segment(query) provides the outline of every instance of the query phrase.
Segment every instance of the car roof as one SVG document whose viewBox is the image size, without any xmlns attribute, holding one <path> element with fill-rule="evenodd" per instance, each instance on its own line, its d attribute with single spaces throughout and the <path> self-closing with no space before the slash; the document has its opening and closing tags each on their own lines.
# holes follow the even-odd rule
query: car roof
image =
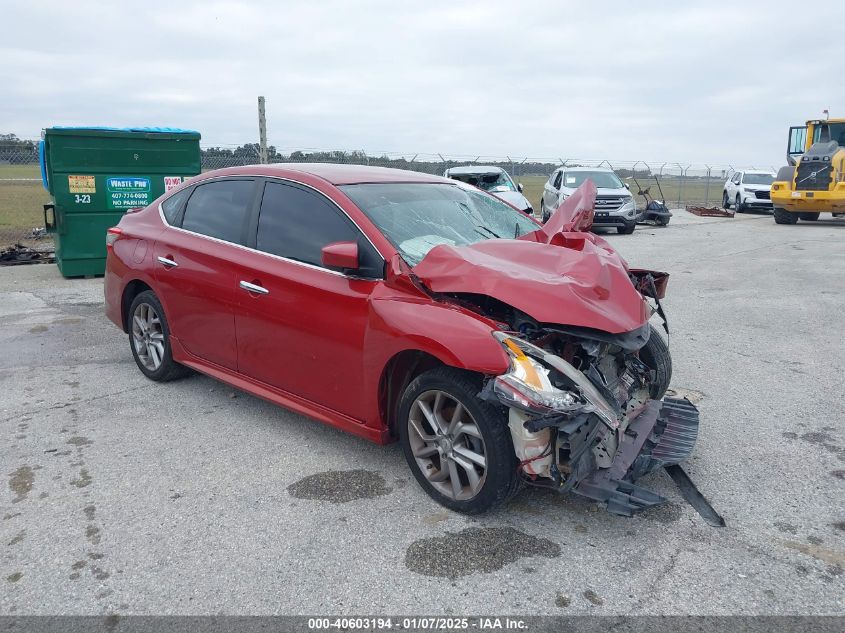
<svg viewBox="0 0 845 633">
<path fill-rule="evenodd" d="M 275 177 L 291 177 L 294 173 L 306 174 L 322 179 L 334 185 L 373 183 L 446 183 L 453 185 L 454 181 L 440 176 L 399 169 L 358 165 L 323 163 L 276 163 L 265 165 L 251 165 L 227 168 L 203 173 L 203 178 L 230 175 L 245 175 Z"/>
<path fill-rule="evenodd" d="M 755 174 L 768 175 L 772 175 L 773 173 L 772 171 L 762 170 L 739 170 L 746 174 Z"/>
<path fill-rule="evenodd" d="M 504 171 L 502 168 L 495 166 L 473 165 L 464 166 L 454 167 L 447 170 L 448 175 L 464 175 L 487 174 L 495 173 L 498 174 Z"/>
<path fill-rule="evenodd" d="M 579 172 L 613 172 L 613 170 L 605 167 L 565 167 L 560 168 L 566 171 Z"/>
</svg>

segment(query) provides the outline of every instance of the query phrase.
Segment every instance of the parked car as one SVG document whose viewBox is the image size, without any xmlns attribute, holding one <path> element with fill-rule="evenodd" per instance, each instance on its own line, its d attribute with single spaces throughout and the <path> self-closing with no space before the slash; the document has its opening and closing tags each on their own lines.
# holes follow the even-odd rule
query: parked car
<svg viewBox="0 0 845 633">
<path fill-rule="evenodd" d="M 508 173 L 504 169 L 493 166 L 483 166 L 471 165 L 451 168 L 445 171 L 444 176 L 448 178 L 462 181 L 488 192 L 528 215 L 534 215 L 533 206 L 523 194 L 523 184 L 515 183 Z"/>
<path fill-rule="evenodd" d="M 762 209 L 771 211 L 773 207 L 771 200 L 771 186 L 775 179 L 775 174 L 765 171 L 752 171 L 737 171 L 725 182 L 723 193 L 723 208 L 728 209 L 732 204 L 738 213 L 751 209 Z"/>
<path fill-rule="evenodd" d="M 615 227 L 618 233 L 629 234 L 634 232 L 638 218 L 637 206 L 632 194 L 611 169 L 604 168 L 562 167 L 553 172 L 544 186 L 541 204 L 541 214 L 544 220 L 565 200 L 584 182 L 589 179 L 594 183 L 597 189 L 595 212 L 593 227 Z"/>
<path fill-rule="evenodd" d="M 446 178 L 398 170 L 347 165 L 285 164 L 238 167 L 205 172 L 139 210 L 129 211 L 107 234 L 106 316 L 128 334 L 129 348 L 140 371 L 154 382 L 174 379 L 193 369 L 262 398 L 379 443 L 399 440 L 410 468 L 423 489 L 442 505 L 466 513 L 481 512 L 509 498 L 525 481 L 587 496 L 624 515 L 664 500 L 633 483 L 643 474 L 687 457 L 697 434 L 698 412 L 685 400 L 662 399 L 670 381 L 671 361 L 666 344 L 649 320 L 666 287 L 666 274 L 629 268 L 604 240 L 589 233 L 595 189 L 588 182 L 543 226 L 491 195 Z M 148 395 L 145 406 L 155 407 L 156 397 Z"/>
</svg>

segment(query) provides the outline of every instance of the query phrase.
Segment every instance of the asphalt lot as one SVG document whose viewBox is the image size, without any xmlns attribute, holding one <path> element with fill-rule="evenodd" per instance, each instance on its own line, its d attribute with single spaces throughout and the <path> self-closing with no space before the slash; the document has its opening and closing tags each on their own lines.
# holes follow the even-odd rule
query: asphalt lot
<svg viewBox="0 0 845 633">
<path fill-rule="evenodd" d="M 529 489 L 503 510 L 472 519 L 450 512 L 431 501 L 414 482 L 397 446 L 379 447 L 271 405 L 200 375 L 166 385 L 148 382 L 134 366 L 125 336 L 102 315 L 102 279 L 63 280 L 52 264 L 0 269 L 0 476 L 0 614 L 245 614 L 249 613 L 334 614 L 845 614 L 845 357 L 842 322 L 845 289 L 845 220 L 776 226 L 769 215 L 703 220 L 679 211 L 668 228 L 640 227 L 632 236 L 607 235 L 632 265 L 667 270 L 672 274 L 665 306 L 670 318 L 675 389 L 697 400 L 703 425 L 688 472 L 728 523 L 724 529 L 709 527 L 681 498 L 668 476 L 659 472 L 640 482 L 671 499 L 671 503 L 629 519 L 610 515 L 582 499 Z"/>
</svg>

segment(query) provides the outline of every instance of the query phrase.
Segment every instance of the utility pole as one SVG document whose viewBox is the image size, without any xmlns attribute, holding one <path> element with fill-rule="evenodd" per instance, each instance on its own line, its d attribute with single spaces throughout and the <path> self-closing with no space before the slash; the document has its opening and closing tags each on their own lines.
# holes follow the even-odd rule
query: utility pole
<svg viewBox="0 0 845 633">
<path fill-rule="evenodd" d="M 267 140 L 265 110 L 265 98 L 262 96 L 258 96 L 258 111 L 259 133 L 259 156 L 261 164 L 267 164 L 268 162 Z"/>
</svg>

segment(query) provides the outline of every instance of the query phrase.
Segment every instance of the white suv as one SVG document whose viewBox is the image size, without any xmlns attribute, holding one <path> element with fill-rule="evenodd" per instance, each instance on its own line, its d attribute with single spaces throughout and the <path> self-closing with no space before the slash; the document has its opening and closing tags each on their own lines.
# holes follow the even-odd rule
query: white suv
<svg viewBox="0 0 845 633">
<path fill-rule="evenodd" d="M 770 197 L 771 185 L 775 178 L 773 173 L 765 171 L 748 171 L 736 171 L 725 183 L 723 193 L 723 206 L 726 210 L 733 204 L 737 212 L 741 213 L 749 209 L 759 209 L 772 210 L 773 206 Z"/>
<path fill-rule="evenodd" d="M 591 179 L 597 188 L 593 227 L 615 227 L 619 233 L 629 234 L 634 232 L 638 216 L 637 206 L 631 193 L 610 168 L 561 167 L 553 172 L 544 187 L 540 210 L 544 223 L 559 206 L 571 194 L 587 179 Z"/>
</svg>

